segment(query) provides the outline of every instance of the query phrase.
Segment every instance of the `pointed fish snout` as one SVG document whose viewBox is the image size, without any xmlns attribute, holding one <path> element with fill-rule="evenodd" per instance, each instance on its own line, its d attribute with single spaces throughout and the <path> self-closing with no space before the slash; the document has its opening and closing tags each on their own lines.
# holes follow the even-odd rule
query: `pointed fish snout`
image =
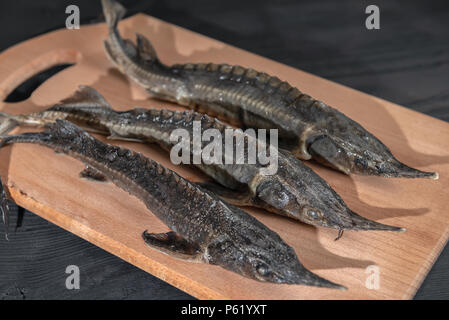
<svg viewBox="0 0 449 320">
<path fill-rule="evenodd" d="M 405 228 L 383 224 L 363 217 L 349 209 L 348 215 L 349 219 L 344 221 L 343 224 L 345 226 L 344 229 L 353 230 L 368 231 L 366 230 L 377 231 L 405 232 L 406 230 Z"/>
<path fill-rule="evenodd" d="M 301 266 L 294 274 L 287 275 L 285 280 L 282 282 L 292 284 L 299 284 L 318 287 L 326 288 L 344 290 L 348 290 L 345 286 L 332 282 L 323 278 L 308 270 Z"/>
<path fill-rule="evenodd" d="M 379 175 L 388 177 L 409 178 L 422 178 L 433 179 L 435 180 L 439 178 L 439 174 L 436 172 L 427 172 L 423 171 L 410 167 L 406 165 L 394 158 L 387 162 L 382 166 L 380 167 L 379 171 Z"/>
</svg>

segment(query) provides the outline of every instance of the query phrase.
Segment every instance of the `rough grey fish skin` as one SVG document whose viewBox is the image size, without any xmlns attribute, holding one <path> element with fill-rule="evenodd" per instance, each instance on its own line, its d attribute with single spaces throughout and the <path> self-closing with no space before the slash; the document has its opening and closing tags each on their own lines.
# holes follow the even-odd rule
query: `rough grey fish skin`
<svg viewBox="0 0 449 320">
<path fill-rule="evenodd" d="M 272 231 L 253 217 L 240 209 L 224 202 L 212 193 L 202 189 L 154 161 L 128 149 L 106 144 L 94 138 L 70 122 L 63 120 L 58 120 L 44 132 L 19 134 L 4 137 L 0 145 L 16 143 L 33 143 L 48 147 L 59 153 L 63 153 L 86 163 L 91 171 L 95 172 L 97 176 L 102 175 L 119 187 L 138 198 L 164 223 L 173 231 L 162 234 L 143 233 L 144 240 L 151 247 L 178 258 L 217 265 L 252 279 L 277 283 L 300 284 L 322 287 L 344 289 L 344 287 L 321 278 L 308 270 L 299 262 L 294 250 L 281 239 L 278 234 Z"/>
<path fill-rule="evenodd" d="M 225 150 L 223 145 L 221 163 L 197 164 L 195 165 L 222 186 L 211 184 L 203 185 L 228 202 L 237 205 L 261 207 L 274 213 L 292 218 L 311 225 L 332 228 L 340 230 L 366 230 L 405 231 L 405 229 L 380 223 L 364 218 L 350 210 L 342 199 L 325 180 L 287 151 L 280 150 L 277 157 L 278 169 L 275 175 L 266 175 L 261 171 L 268 165 L 262 165 L 257 158 L 255 164 L 249 164 L 247 160 L 244 164 L 227 164 L 225 160 Z M 193 122 L 198 121 L 201 125 L 201 137 L 208 129 L 216 129 L 224 138 L 226 129 L 232 128 L 207 115 L 189 111 L 185 112 L 154 109 L 134 109 L 123 112 L 115 112 L 103 97 L 93 88 L 81 86 L 81 89 L 72 96 L 44 111 L 27 115 L 9 115 L 0 113 L 0 116 L 17 124 L 44 127 L 54 123 L 56 119 L 65 119 L 93 132 L 100 133 L 114 139 L 133 140 L 156 143 L 166 150 L 173 148 L 179 141 L 169 138 L 175 129 L 184 129 L 190 135 L 190 153 L 191 159 L 193 154 Z M 244 159 L 248 159 L 250 141 L 254 146 L 256 138 L 241 131 L 234 131 L 233 150 L 237 150 L 237 141 L 247 141 L 243 146 Z M 209 141 L 201 141 L 202 151 Z"/>
<path fill-rule="evenodd" d="M 274 76 L 248 68 L 223 64 L 204 63 L 167 66 L 160 62 L 152 45 L 144 36 L 137 34 L 137 46 L 128 40 L 122 39 L 117 29 L 118 22 L 123 16 L 126 10 L 118 3 L 111 0 L 102 0 L 103 8 L 109 28 L 109 37 L 104 43 L 107 55 L 115 66 L 157 98 L 171 101 L 220 118 L 234 124 L 250 128 L 275 128 L 279 130 L 281 146 L 290 151 L 297 157 L 304 160 L 314 159 L 318 162 L 347 174 L 351 173 L 374 176 L 437 179 L 439 174 L 432 172 L 425 172 L 409 167 L 398 161 L 384 144 L 360 125 L 337 110 L 313 98 L 287 83 Z"/>
</svg>

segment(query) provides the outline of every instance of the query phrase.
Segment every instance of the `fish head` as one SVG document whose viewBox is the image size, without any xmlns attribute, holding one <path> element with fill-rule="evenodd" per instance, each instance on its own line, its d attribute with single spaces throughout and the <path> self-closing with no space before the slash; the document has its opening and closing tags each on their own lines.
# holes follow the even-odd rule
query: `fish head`
<svg viewBox="0 0 449 320">
<path fill-rule="evenodd" d="M 255 220 L 255 222 L 244 226 L 246 232 L 240 233 L 234 233 L 230 236 L 222 236 L 217 240 L 208 246 L 208 255 L 214 257 L 209 262 L 220 265 L 225 268 L 232 271 L 254 280 L 265 282 L 281 284 L 299 284 L 322 287 L 343 289 L 345 288 L 320 277 L 305 268 L 299 261 L 293 248 L 287 244 L 274 232 Z"/>
<path fill-rule="evenodd" d="M 279 160 L 278 170 L 275 175 L 263 177 L 255 188 L 256 196 L 267 210 L 299 220 L 307 224 L 341 230 L 375 230 L 404 231 L 401 228 L 385 225 L 362 217 L 350 209 L 343 200 L 332 188 L 328 183 L 300 160 L 289 153 L 282 151 L 283 155 Z"/>
<path fill-rule="evenodd" d="M 338 289 L 345 289 L 344 287 L 320 277 L 307 269 L 300 263 L 293 249 L 287 245 L 277 245 L 274 253 L 272 248 L 268 247 L 246 248 L 246 253 L 244 261 L 243 272 L 247 277 L 252 278 L 259 281 L 282 284 L 297 284 Z"/>
<path fill-rule="evenodd" d="M 307 224 L 323 227 L 328 227 L 338 229 L 342 229 L 343 225 L 337 217 L 345 214 L 347 210 L 340 202 L 342 200 L 327 190 L 327 194 L 319 194 L 321 188 L 313 189 L 316 184 L 314 181 L 310 187 L 306 181 L 295 181 L 294 179 L 298 179 L 298 175 L 292 178 L 290 174 L 286 174 L 292 179 L 284 180 L 279 176 L 274 177 L 266 180 L 259 185 L 257 189 L 257 198 L 262 201 L 263 205 L 267 210 L 299 220 Z"/>
<path fill-rule="evenodd" d="M 424 172 L 410 167 L 398 161 L 384 144 L 366 131 L 356 127 L 351 134 L 347 132 L 336 134 L 324 134 L 316 136 L 308 141 L 308 151 L 314 160 L 327 166 L 347 174 L 351 173 L 372 176 L 415 178 L 424 178 L 437 179 L 439 174 L 432 172 Z"/>
</svg>

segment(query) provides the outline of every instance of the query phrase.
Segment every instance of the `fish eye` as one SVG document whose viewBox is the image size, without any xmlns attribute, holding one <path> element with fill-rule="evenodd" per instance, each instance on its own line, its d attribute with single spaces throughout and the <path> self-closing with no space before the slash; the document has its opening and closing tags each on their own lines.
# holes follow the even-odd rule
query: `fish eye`
<svg viewBox="0 0 449 320">
<path fill-rule="evenodd" d="M 307 213 L 310 218 L 315 220 L 320 218 L 321 215 L 320 215 L 318 211 L 312 209 L 308 209 Z"/>
<path fill-rule="evenodd" d="M 267 265 L 263 264 L 259 264 L 256 268 L 257 273 L 261 276 L 267 276 L 271 272 L 269 267 Z"/>
</svg>

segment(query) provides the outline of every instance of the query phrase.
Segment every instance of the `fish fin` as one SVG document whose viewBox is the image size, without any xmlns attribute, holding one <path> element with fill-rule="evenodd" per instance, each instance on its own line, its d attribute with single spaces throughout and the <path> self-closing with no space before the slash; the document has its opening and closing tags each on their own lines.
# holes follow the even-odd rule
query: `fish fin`
<svg viewBox="0 0 449 320">
<path fill-rule="evenodd" d="M 137 53 L 139 57 L 143 60 L 148 61 L 154 61 L 158 60 L 157 54 L 154 48 L 151 43 L 146 37 L 141 34 L 137 33 L 136 35 L 137 39 Z"/>
<path fill-rule="evenodd" d="M 125 141 L 134 142 L 143 143 L 148 141 L 136 138 L 133 138 L 123 137 L 114 133 L 111 133 L 107 138 L 107 139 L 112 140 L 116 140 Z"/>
<path fill-rule="evenodd" d="M 175 232 L 171 231 L 166 233 L 161 233 L 157 234 L 144 231 L 142 235 L 145 242 L 148 246 L 161 252 L 171 256 L 179 259 L 200 262 L 203 253 L 201 249 L 198 245 L 191 243 Z"/>
<path fill-rule="evenodd" d="M 136 57 L 137 55 L 137 49 L 133 42 L 131 40 L 127 39 L 126 39 L 122 41 L 124 41 L 124 49 L 127 55 L 132 57 Z"/>
<path fill-rule="evenodd" d="M 107 182 L 108 180 L 108 178 L 102 173 L 98 170 L 86 164 L 86 166 L 79 174 L 79 175 L 81 178 L 90 180 L 98 182 Z"/>
<path fill-rule="evenodd" d="M 119 3 L 117 1 L 111 0 L 102 0 L 101 3 L 102 1 L 103 12 L 106 19 L 107 24 L 110 29 L 114 29 L 116 28 L 119 21 L 123 18 L 126 13 L 126 9 Z"/>
<path fill-rule="evenodd" d="M 67 98 L 62 100 L 57 104 L 56 103 L 55 108 L 60 106 L 69 107 L 85 107 L 86 105 L 94 107 L 100 107 L 109 109 L 113 109 L 101 94 L 92 87 L 80 85 L 78 90 L 71 96 Z"/>
<path fill-rule="evenodd" d="M 233 205 L 240 206 L 256 206 L 253 198 L 248 190 L 234 190 L 213 182 L 197 182 L 196 184 L 201 187 L 213 193 L 219 197 L 226 202 Z"/>
<path fill-rule="evenodd" d="M 9 230 L 9 213 L 8 198 L 6 193 L 2 182 L 0 178 L 0 210 L 2 213 L 3 222 L 5 227 L 5 236 L 6 240 L 9 240 L 8 236 Z"/>
</svg>

